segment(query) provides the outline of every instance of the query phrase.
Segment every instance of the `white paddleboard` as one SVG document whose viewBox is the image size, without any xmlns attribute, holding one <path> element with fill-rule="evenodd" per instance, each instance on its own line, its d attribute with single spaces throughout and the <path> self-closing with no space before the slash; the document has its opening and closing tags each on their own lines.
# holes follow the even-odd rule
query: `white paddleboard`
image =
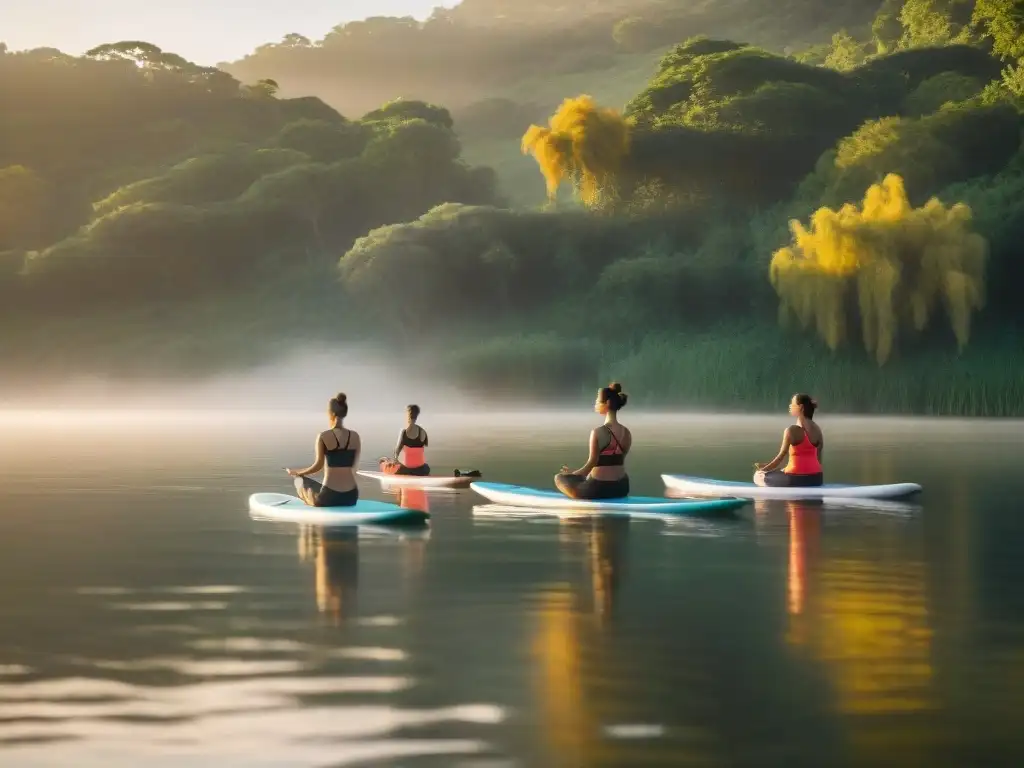
<svg viewBox="0 0 1024 768">
<path fill-rule="evenodd" d="M 692 496 L 721 497 L 738 497 L 751 499 L 886 499 L 907 497 L 922 491 L 922 486 L 912 483 L 901 483 L 878 485 L 828 484 L 815 487 L 760 487 L 751 482 L 728 481 L 679 475 L 665 475 L 661 476 L 666 486 L 674 491 Z"/>
<path fill-rule="evenodd" d="M 661 497 L 648 497 L 630 496 L 619 499 L 597 500 L 578 500 L 569 498 L 559 492 L 542 490 L 499 483 L 475 482 L 470 486 L 473 490 L 496 504 L 524 508 L 575 511 L 586 510 L 594 512 L 625 512 L 631 515 L 656 513 L 661 515 L 704 514 L 727 511 L 745 505 L 747 500 L 735 498 L 674 500 Z"/>
<path fill-rule="evenodd" d="M 297 497 L 278 493 L 256 493 L 249 497 L 250 513 L 254 518 L 317 525 L 354 526 L 367 524 L 376 525 L 422 523 L 429 519 L 429 514 L 423 511 L 407 509 L 387 502 L 361 499 L 352 507 L 311 507 Z"/>
<path fill-rule="evenodd" d="M 398 475 L 374 471 L 358 470 L 357 475 L 378 480 L 384 485 L 391 486 L 408 486 L 424 488 L 468 488 L 474 480 L 478 481 L 479 477 L 474 477 L 447 475 L 420 476 L 410 475 Z"/>
<path fill-rule="evenodd" d="M 618 518 L 636 521 L 654 521 L 669 522 L 690 516 L 699 517 L 700 513 L 695 512 L 681 513 L 650 512 L 639 509 L 623 510 L 598 510 L 575 508 L 548 508 L 544 509 L 488 503 L 473 506 L 473 514 L 475 518 L 484 519 L 521 520 L 535 521 L 548 520 L 573 520 L 601 518 Z M 726 506 L 722 513 L 732 509 Z M 740 503 L 748 503 L 745 499 Z"/>
</svg>

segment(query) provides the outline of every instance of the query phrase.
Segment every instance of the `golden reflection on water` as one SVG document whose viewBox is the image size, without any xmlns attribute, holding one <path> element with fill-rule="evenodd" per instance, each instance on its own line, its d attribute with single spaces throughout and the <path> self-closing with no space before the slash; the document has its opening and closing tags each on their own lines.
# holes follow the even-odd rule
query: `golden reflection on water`
<svg viewBox="0 0 1024 768">
<path fill-rule="evenodd" d="M 575 615 L 573 594 L 567 585 L 557 585 L 545 590 L 541 595 L 539 614 L 540 621 L 533 649 L 540 662 L 539 695 L 544 724 L 544 735 L 549 751 L 567 765 L 586 765 L 593 757 L 587 754 L 596 724 L 584 698 L 582 687 L 580 630 Z"/>
<path fill-rule="evenodd" d="M 823 664 L 838 713 L 851 718 L 848 734 L 852 748 L 866 759 L 886 761 L 903 747 L 919 754 L 931 747 L 922 721 L 907 721 L 905 716 L 925 715 L 940 708 L 932 659 L 933 635 L 927 601 L 925 563 L 903 551 L 896 557 L 893 552 L 841 551 L 829 544 L 820 503 L 786 502 L 789 526 L 787 597 L 789 620 L 786 642 Z M 885 541 L 875 541 L 881 550 Z"/>
<path fill-rule="evenodd" d="M 587 634 L 595 625 L 604 626 L 613 609 L 618 583 L 618 572 L 624 558 L 623 527 L 605 525 L 610 522 L 629 525 L 629 521 L 583 518 L 560 520 L 558 537 L 563 550 L 576 549 L 582 544 L 587 550 L 584 560 L 589 571 L 586 595 L 574 584 L 554 584 L 541 592 L 538 629 L 532 650 L 539 661 L 539 690 L 544 726 L 544 735 L 549 752 L 559 765 L 592 765 L 608 763 L 613 755 L 615 744 L 601 737 L 602 728 L 591 692 L 584 691 L 584 680 L 605 679 L 601 668 L 605 662 L 602 644 Z M 590 611 L 580 611 L 580 604 L 591 603 Z"/>
<path fill-rule="evenodd" d="M 622 668 L 610 630 L 614 623 L 619 592 L 627 571 L 627 550 L 630 520 L 623 518 L 595 517 L 560 520 L 558 538 L 565 556 L 572 549 L 586 548 L 582 560 L 587 574 L 581 581 L 546 585 L 539 594 L 538 623 L 532 649 L 538 663 L 537 674 L 543 736 L 550 758 L 544 765 L 571 766 L 685 766 L 715 764 L 705 748 L 708 741 L 702 729 L 676 727 L 692 742 L 684 747 L 664 740 L 646 744 L 642 762 L 637 762 L 636 742 L 610 736 L 605 730 L 615 726 L 629 726 L 629 703 L 645 696 L 639 682 Z M 660 733 L 663 723 L 640 724 Z"/>
<path fill-rule="evenodd" d="M 586 551 L 583 560 L 589 589 L 582 595 L 578 589 L 570 591 L 576 604 L 590 604 L 587 614 L 595 619 L 600 626 L 606 625 L 613 617 L 617 592 L 625 574 L 630 523 L 626 518 L 580 516 L 576 518 L 563 518 L 558 521 L 558 539 L 561 555 L 565 560 L 578 561 L 581 547 Z"/>
</svg>

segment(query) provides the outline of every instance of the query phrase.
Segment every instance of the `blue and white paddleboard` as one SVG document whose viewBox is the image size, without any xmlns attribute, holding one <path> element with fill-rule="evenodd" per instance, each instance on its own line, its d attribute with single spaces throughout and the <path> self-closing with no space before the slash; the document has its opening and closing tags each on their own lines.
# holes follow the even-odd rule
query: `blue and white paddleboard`
<svg viewBox="0 0 1024 768">
<path fill-rule="evenodd" d="M 495 504 L 513 507 L 552 510 L 608 512 L 649 515 L 653 513 L 662 515 L 707 514 L 735 509 L 748 503 L 745 499 L 723 498 L 712 500 L 675 500 L 666 498 L 631 496 L 619 499 L 595 500 L 577 500 L 569 498 L 557 491 L 550 491 L 500 483 L 474 482 L 470 488 Z"/>
<path fill-rule="evenodd" d="M 750 482 L 715 480 L 715 479 L 665 474 L 662 478 L 666 486 L 673 491 L 694 496 L 717 497 L 740 497 L 748 499 L 878 499 L 902 498 L 921 492 L 922 486 L 912 483 L 903 483 L 876 485 L 831 484 L 814 487 L 762 487 Z"/>
<path fill-rule="evenodd" d="M 253 518 L 317 525 L 383 525 L 423 523 L 429 519 L 429 513 L 409 509 L 381 501 L 360 499 L 354 506 L 342 507 L 311 507 L 297 497 L 278 493 L 256 493 L 249 497 L 250 514 Z"/>
</svg>

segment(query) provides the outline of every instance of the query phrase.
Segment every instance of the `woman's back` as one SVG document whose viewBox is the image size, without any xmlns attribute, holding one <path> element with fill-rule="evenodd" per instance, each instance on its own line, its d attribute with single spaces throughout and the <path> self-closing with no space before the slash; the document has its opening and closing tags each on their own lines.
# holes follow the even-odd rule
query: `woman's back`
<svg viewBox="0 0 1024 768">
<path fill-rule="evenodd" d="M 821 473 L 820 452 L 823 436 L 820 428 L 810 420 L 806 420 L 804 425 L 792 425 L 789 429 L 789 459 L 784 472 L 801 475 L 813 475 Z"/>
<path fill-rule="evenodd" d="M 616 381 L 606 387 L 599 389 L 593 410 L 605 417 L 605 423 L 591 431 L 588 443 L 588 459 L 585 465 L 574 471 L 565 466 L 554 478 L 555 486 L 567 497 L 580 499 L 605 499 L 622 498 L 629 495 L 629 479 L 625 469 L 625 458 L 631 449 L 632 437 L 629 429 L 618 422 L 617 413 L 626 404 L 627 396 Z"/>
<path fill-rule="evenodd" d="M 617 480 L 626 475 L 625 464 L 625 458 L 631 447 L 631 433 L 625 426 L 617 423 L 603 425 L 593 430 L 597 437 L 599 454 L 597 461 L 589 475 L 598 480 Z"/>
<path fill-rule="evenodd" d="M 411 424 L 403 430 L 401 438 L 401 449 L 399 460 L 402 465 L 411 468 L 419 468 L 425 464 L 425 448 L 428 444 L 427 432 L 417 424 Z"/>
<path fill-rule="evenodd" d="M 352 430 L 338 427 L 320 433 L 320 439 L 323 443 L 324 449 L 325 468 L 324 485 L 337 491 L 348 491 L 355 486 L 354 465 L 361 445 L 360 436 Z"/>
</svg>

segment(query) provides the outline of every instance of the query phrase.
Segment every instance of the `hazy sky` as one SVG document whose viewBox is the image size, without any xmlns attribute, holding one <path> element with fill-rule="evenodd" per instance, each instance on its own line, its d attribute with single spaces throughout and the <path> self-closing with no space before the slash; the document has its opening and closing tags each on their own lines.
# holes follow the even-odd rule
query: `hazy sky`
<svg viewBox="0 0 1024 768">
<path fill-rule="evenodd" d="M 342 22 L 372 16 L 409 15 L 424 19 L 437 6 L 454 6 L 459 0 L 250 0 L 246 3 L 239 0 L 0 0 L 0 39 L 13 50 L 41 47 L 54 47 L 71 54 L 79 54 L 101 43 L 125 40 L 145 40 L 203 65 L 237 59 L 263 43 L 278 41 L 285 33 L 296 32 L 319 40 L 334 26 Z"/>
</svg>

